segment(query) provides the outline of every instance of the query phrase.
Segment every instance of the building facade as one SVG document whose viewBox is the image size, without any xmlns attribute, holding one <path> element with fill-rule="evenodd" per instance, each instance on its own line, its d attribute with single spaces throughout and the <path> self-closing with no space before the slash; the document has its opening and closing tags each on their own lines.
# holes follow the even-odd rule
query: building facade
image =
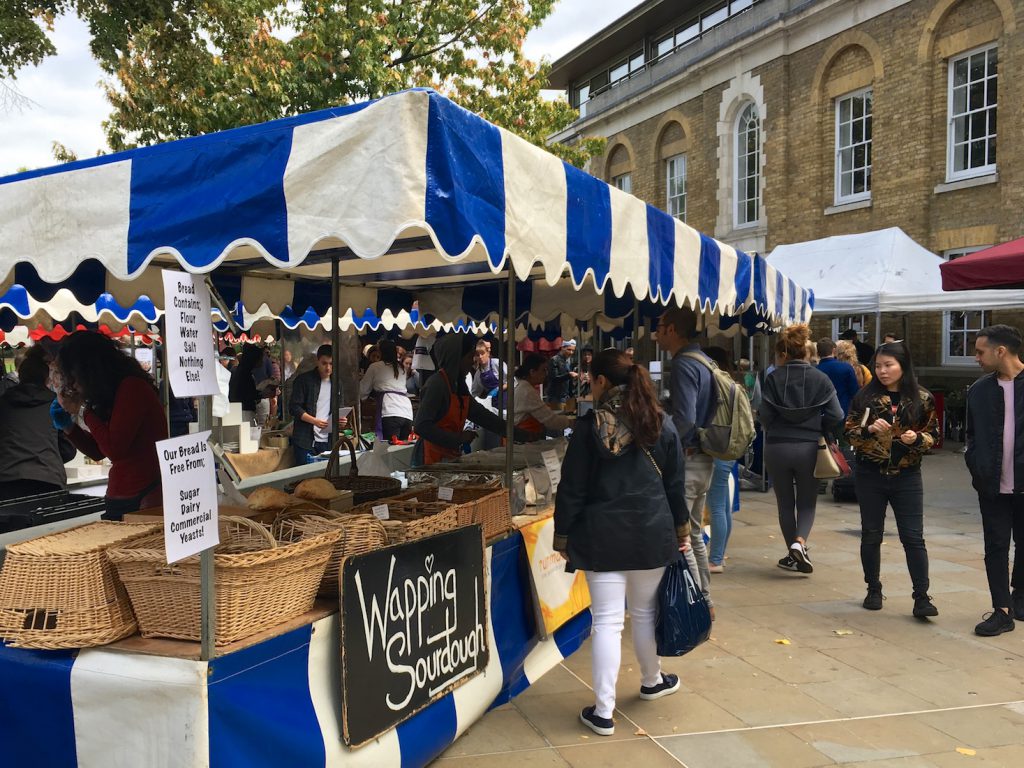
<svg viewBox="0 0 1024 768">
<path fill-rule="evenodd" d="M 1024 235 L 1024 28 L 1024 0 L 716 0 L 712 2 L 646 2 L 556 62 L 550 79 L 582 110 L 580 120 L 553 140 L 570 142 L 580 135 L 607 137 L 606 153 L 591 160 L 590 172 L 740 249 L 767 254 L 777 245 L 898 226 L 931 251 L 950 258 Z M 971 331 L 995 321 L 1024 325 L 1024 312 L 1005 310 L 981 313 L 965 307 L 963 312 L 883 316 L 881 328 L 911 339 L 917 360 L 935 381 L 953 388 L 977 375 Z M 875 317 L 833 318 L 815 316 L 815 335 L 829 335 L 852 324 L 874 339 Z"/>
</svg>

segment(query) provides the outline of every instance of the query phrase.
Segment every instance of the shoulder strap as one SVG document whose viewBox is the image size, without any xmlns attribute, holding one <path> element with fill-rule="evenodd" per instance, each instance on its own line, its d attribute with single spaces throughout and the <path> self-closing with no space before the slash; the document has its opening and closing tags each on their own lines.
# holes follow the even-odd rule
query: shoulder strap
<svg viewBox="0 0 1024 768">
<path fill-rule="evenodd" d="M 684 357 L 696 360 L 701 363 L 704 367 L 713 372 L 719 368 L 713 361 L 706 357 L 703 353 L 694 351 L 682 353 Z"/>
</svg>

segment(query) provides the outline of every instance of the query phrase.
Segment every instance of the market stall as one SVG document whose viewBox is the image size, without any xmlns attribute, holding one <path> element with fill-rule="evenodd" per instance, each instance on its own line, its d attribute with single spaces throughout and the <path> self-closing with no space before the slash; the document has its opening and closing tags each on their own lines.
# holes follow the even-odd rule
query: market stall
<svg viewBox="0 0 1024 768">
<path fill-rule="evenodd" d="M 362 316 L 393 290 L 421 290 L 420 312 L 455 322 L 468 294 L 487 311 L 468 313 L 470 320 L 487 320 L 497 307 L 505 339 L 514 336 L 515 317 L 545 294 L 553 307 L 585 306 L 579 317 L 593 317 L 608 295 L 689 304 L 709 313 L 736 314 L 756 305 L 776 323 L 809 318 L 811 295 L 776 270 L 571 167 L 429 91 L 412 91 L 370 102 L 0 179 L 0 277 L 30 266 L 43 283 L 66 281 L 99 267 L 104 287 L 125 307 L 145 293 L 157 307 L 167 307 L 156 267 L 214 274 L 234 285 L 245 308 L 325 312 L 324 300 Z M 523 536 L 515 529 L 491 538 L 478 565 L 463 570 L 442 545 L 461 540 L 494 518 L 451 511 L 437 485 L 437 502 L 406 498 L 381 511 L 393 549 L 370 549 L 340 562 L 341 597 L 199 660 L 200 646 L 191 640 L 152 645 L 135 638 L 75 653 L 0 647 L 0 722 L 19 736 L 5 740 L 16 759 L 38 765 L 422 765 L 435 757 L 485 711 L 519 693 L 581 644 L 590 630 L 586 610 L 541 633 L 536 624 L 529 570 L 522 564 Z M 353 685 L 344 661 L 352 653 L 372 654 L 377 633 L 366 601 L 361 619 L 350 609 L 361 585 L 391 598 L 387 576 L 345 581 L 376 570 L 388 555 L 431 587 L 443 561 L 452 577 L 454 594 L 468 588 L 483 610 L 472 615 L 460 656 L 473 662 L 396 707 L 397 719 L 355 723 L 347 719 L 363 700 L 366 712 L 381 710 L 386 687 Z M 424 538 L 392 537 L 393 524 L 420 525 L 426 516 L 394 514 L 428 507 L 434 517 L 457 521 L 456 528 Z M 159 551 L 150 531 L 110 552 L 119 566 Z M 444 632 L 401 646 L 437 660 Z M 281 529 L 283 558 L 306 539 L 289 540 Z M 507 515 L 515 502 L 508 487 L 498 494 Z M 210 589 L 213 559 L 196 583 Z M 370 529 L 379 512 L 364 511 L 358 521 Z M 213 645 L 213 629 L 204 622 L 204 640 Z M 511 476 L 512 446 L 508 446 L 506 479 Z"/>
</svg>

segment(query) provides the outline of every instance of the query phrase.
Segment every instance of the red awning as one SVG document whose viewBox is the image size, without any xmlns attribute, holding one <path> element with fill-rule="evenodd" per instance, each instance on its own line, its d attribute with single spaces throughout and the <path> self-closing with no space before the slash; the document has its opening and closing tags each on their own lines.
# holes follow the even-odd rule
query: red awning
<svg viewBox="0 0 1024 768">
<path fill-rule="evenodd" d="M 948 291 L 994 288 L 1024 288 L 1024 237 L 963 256 L 954 260 L 940 265 L 943 290 Z"/>
</svg>

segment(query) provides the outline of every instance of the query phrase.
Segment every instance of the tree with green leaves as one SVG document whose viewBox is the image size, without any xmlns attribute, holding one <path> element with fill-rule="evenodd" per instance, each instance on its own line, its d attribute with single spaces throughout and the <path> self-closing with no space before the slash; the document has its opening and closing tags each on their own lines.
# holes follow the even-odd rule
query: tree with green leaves
<svg viewBox="0 0 1024 768">
<path fill-rule="evenodd" d="M 13 0 L 19 9 L 36 9 L 36 17 L 51 20 L 54 13 L 73 10 L 90 24 L 92 53 L 110 78 L 104 85 L 113 112 L 104 124 L 109 145 L 115 151 L 375 98 L 410 87 L 432 87 L 471 110 L 543 147 L 548 136 L 572 124 L 578 113 L 564 100 L 545 100 L 546 65 L 529 61 L 521 51 L 525 36 L 550 14 L 554 0 L 369 0 L 346 2 L 338 0 Z M 0 35 L 0 67 L 20 55 L 25 63 L 34 63 L 53 50 L 48 40 L 28 35 L 18 44 Z M 578 166 L 603 149 L 603 140 L 584 138 L 572 145 L 548 147 Z"/>
</svg>

